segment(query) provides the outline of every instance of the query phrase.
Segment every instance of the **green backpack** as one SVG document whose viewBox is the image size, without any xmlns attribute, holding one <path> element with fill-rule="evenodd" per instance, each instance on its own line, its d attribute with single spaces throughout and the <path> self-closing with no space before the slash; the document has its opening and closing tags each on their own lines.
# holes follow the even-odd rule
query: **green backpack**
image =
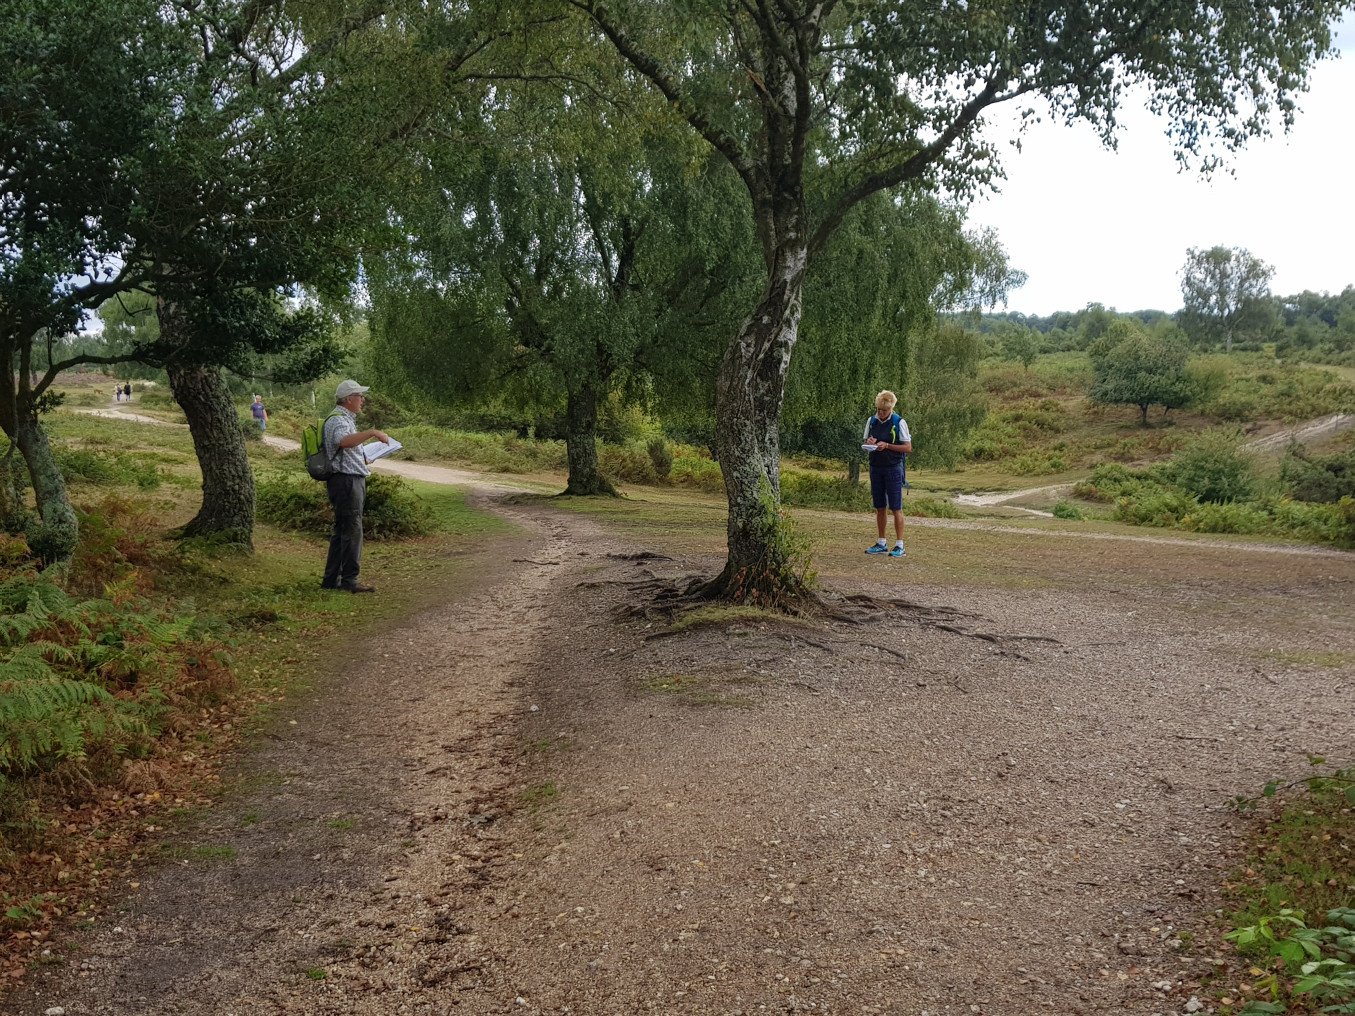
<svg viewBox="0 0 1355 1016">
<path fill-rule="evenodd" d="M 333 464 L 324 449 L 324 426 L 328 419 L 338 414 L 340 410 L 336 408 L 325 420 L 311 423 L 304 428 L 301 435 L 301 449 L 307 472 L 316 481 L 325 481 L 334 473 Z"/>
</svg>

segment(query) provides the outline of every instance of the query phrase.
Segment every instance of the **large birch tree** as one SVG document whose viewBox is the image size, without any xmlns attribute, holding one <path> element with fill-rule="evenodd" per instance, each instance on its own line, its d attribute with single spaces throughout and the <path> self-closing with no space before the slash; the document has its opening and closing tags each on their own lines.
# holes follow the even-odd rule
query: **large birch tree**
<svg viewBox="0 0 1355 1016">
<path fill-rule="evenodd" d="M 963 198 L 996 182 L 1001 172 L 996 137 L 985 134 L 982 114 L 997 105 L 1018 106 L 1025 115 L 1086 122 L 1113 146 L 1118 108 L 1143 100 L 1162 117 L 1181 161 L 1208 167 L 1250 138 L 1292 123 L 1310 64 L 1331 52 L 1330 23 L 1346 6 L 1333 0 L 1306 3 L 1239 0 L 965 2 L 953 0 L 900 4 L 891 0 L 697 0 L 680 4 L 643 0 L 552 0 L 586 17 L 629 68 L 650 84 L 739 175 L 751 204 L 765 276 L 762 292 L 725 348 L 718 384 L 716 442 L 729 503 L 727 563 L 708 591 L 735 600 L 784 603 L 800 594 L 776 532 L 779 474 L 778 427 L 786 374 L 797 341 L 806 271 L 853 206 L 879 192 L 910 186 Z"/>
</svg>

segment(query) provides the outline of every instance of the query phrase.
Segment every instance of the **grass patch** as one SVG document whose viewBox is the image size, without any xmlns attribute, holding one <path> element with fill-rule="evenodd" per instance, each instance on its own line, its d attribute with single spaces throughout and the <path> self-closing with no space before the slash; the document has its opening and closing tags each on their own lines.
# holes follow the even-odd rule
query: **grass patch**
<svg viewBox="0 0 1355 1016">
<path fill-rule="evenodd" d="M 698 706 L 721 706 L 739 708 L 751 707 L 756 703 L 750 696 L 732 693 L 728 689 L 731 684 L 741 684 L 756 683 L 756 679 L 746 674 L 714 676 L 710 674 L 677 673 L 654 676 L 643 681 L 643 689 L 650 694 L 671 697 L 689 705 Z"/>
<path fill-rule="evenodd" d="M 538 811 L 557 800 L 560 796 L 561 790 L 552 780 L 526 787 L 520 793 L 520 798 L 524 806 L 533 812 Z"/>
<path fill-rule="evenodd" d="M 329 820 L 326 824 L 328 828 L 338 831 L 348 831 L 354 828 L 355 822 L 349 818 L 340 817 Z"/>
<path fill-rule="evenodd" d="M 664 631 L 674 634 L 705 627 L 725 627 L 742 622 L 784 623 L 785 615 L 773 610 L 754 606 L 736 605 L 720 605 L 712 604 L 697 607 L 685 612 L 673 621 Z"/>
</svg>

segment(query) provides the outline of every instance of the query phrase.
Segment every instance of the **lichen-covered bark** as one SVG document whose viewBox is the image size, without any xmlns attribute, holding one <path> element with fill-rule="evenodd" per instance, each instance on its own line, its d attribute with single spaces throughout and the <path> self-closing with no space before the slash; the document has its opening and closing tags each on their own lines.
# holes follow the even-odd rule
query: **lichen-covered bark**
<svg viewBox="0 0 1355 1016">
<path fill-rule="evenodd" d="M 568 393 L 566 409 L 566 437 L 568 472 L 568 483 L 564 494 L 586 496 L 606 495 L 616 496 L 616 489 L 599 471 L 596 440 L 598 393 L 595 387 L 585 386 Z"/>
<path fill-rule="evenodd" d="M 180 530 L 183 537 L 212 536 L 252 550 L 255 504 L 255 485 L 238 416 L 221 368 L 193 363 L 187 359 L 182 362 L 171 361 L 165 365 L 172 393 L 187 419 L 202 478 L 202 503 L 198 513 Z M 179 307 L 162 299 L 157 307 L 162 339 L 186 350 L 193 346 L 192 323 Z"/>
<path fill-rule="evenodd" d="M 73 553 L 78 535 L 78 520 L 68 494 L 64 480 L 45 432 L 34 413 L 21 410 L 15 418 L 13 440 L 25 460 L 33 486 L 38 516 L 25 530 L 29 546 L 45 565 L 67 560 Z"/>
<path fill-rule="evenodd" d="M 798 333 L 806 252 L 803 245 L 783 247 L 773 261 L 769 284 L 755 312 L 746 320 L 722 359 L 717 396 L 716 444 L 729 506 L 727 527 L 728 557 L 724 570 L 709 587 L 713 595 L 739 602 L 784 607 L 805 593 L 796 576 L 783 539 L 778 539 L 780 490 L 779 479 L 779 423 L 787 370 Z"/>
<path fill-rule="evenodd" d="M 172 393 L 186 416 L 202 475 L 202 504 L 197 514 L 181 529 L 184 536 L 221 536 L 229 542 L 252 548 L 255 502 L 255 486 L 237 413 L 220 368 L 199 365 L 189 366 L 171 366 L 167 368 Z"/>
</svg>

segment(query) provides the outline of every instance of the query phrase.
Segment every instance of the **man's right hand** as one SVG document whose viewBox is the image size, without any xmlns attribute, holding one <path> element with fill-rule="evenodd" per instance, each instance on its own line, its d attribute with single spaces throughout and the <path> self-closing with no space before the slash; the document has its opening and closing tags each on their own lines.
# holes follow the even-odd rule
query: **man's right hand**
<svg viewBox="0 0 1355 1016">
<path fill-rule="evenodd" d="M 374 438 L 381 441 L 383 443 L 390 443 L 390 439 L 386 433 L 377 429 L 372 429 L 369 433 Z"/>
</svg>

